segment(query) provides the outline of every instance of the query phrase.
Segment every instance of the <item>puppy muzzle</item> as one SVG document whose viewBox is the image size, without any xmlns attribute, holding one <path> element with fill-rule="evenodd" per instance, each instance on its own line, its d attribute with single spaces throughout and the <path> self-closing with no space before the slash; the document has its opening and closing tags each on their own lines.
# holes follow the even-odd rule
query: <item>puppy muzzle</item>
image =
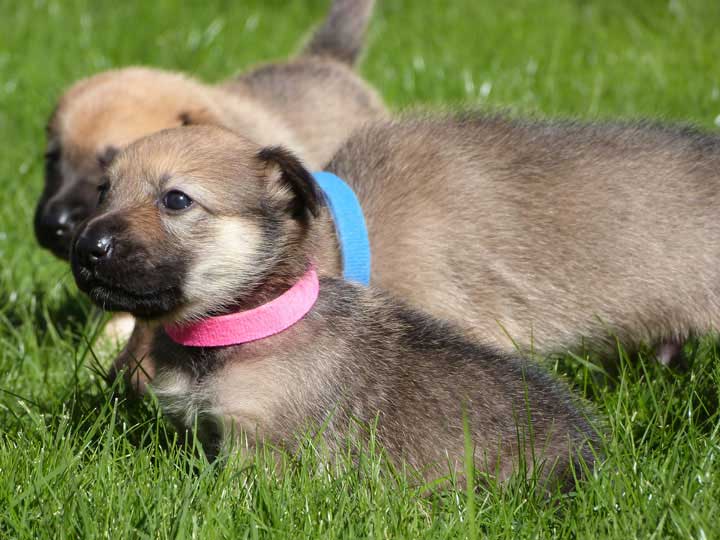
<svg viewBox="0 0 720 540">
<path fill-rule="evenodd" d="M 93 301 L 105 310 L 130 312 L 137 317 L 149 319 L 159 317 L 176 308 L 180 301 L 183 265 L 171 260 L 166 261 L 154 259 L 152 250 L 134 245 L 124 232 L 122 225 L 110 219 L 94 218 L 81 227 L 72 243 L 71 258 L 72 271 L 79 289 L 88 294 Z"/>
</svg>

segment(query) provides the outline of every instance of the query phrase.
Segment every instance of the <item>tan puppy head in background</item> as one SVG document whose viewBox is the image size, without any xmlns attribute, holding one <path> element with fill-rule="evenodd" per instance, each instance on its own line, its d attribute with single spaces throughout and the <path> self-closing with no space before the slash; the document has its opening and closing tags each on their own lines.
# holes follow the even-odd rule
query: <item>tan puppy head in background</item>
<svg viewBox="0 0 720 540">
<path fill-rule="evenodd" d="M 362 123 L 384 115 L 384 108 L 377 94 L 352 69 L 362 47 L 365 30 L 373 7 L 373 0 L 334 0 L 327 18 L 298 57 L 285 62 L 265 65 L 218 85 L 209 85 L 184 74 L 143 67 L 132 67 L 105 72 L 77 82 L 60 99 L 47 127 L 46 171 L 45 186 L 37 206 L 34 231 L 40 244 L 61 258 L 68 259 L 70 240 L 78 224 L 90 214 L 97 202 L 97 188 L 104 170 L 119 150 L 141 137 L 163 129 L 192 124 L 212 124 L 229 128 L 263 145 L 283 144 L 300 156 L 310 168 L 320 167 L 330 158 L 343 140 Z"/>
<path fill-rule="evenodd" d="M 77 227 L 95 207 L 102 174 L 119 150 L 139 138 L 166 128 L 197 124 L 208 124 L 226 127 L 264 145 L 282 144 L 291 149 L 311 168 L 320 168 L 350 133 L 365 122 L 385 115 L 385 109 L 377 93 L 357 75 L 353 67 L 362 49 L 365 31 L 372 12 L 374 0 L 334 0 L 327 17 L 298 56 L 288 61 L 264 65 L 218 85 L 209 85 L 185 74 L 144 67 L 131 67 L 108 71 L 77 82 L 62 95 L 48 123 L 44 189 L 38 202 L 34 220 L 36 237 L 41 245 L 62 259 L 68 259 L 70 241 Z M 105 329 L 104 336 L 119 343 L 127 339 L 134 325 L 134 318 L 117 314 Z"/>
</svg>

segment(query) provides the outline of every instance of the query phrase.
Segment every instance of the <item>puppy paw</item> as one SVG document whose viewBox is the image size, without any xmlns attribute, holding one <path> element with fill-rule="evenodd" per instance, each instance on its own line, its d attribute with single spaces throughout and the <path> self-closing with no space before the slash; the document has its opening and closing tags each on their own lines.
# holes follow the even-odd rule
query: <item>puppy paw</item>
<svg viewBox="0 0 720 540">
<path fill-rule="evenodd" d="M 131 336 L 135 327 L 135 320 L 133 316 L 127 313 L 120 313 L 112 317 L 110 321 L 106 324 L 100 337 L 101 344 L 121 345 L 127 343 Z"/>
</svg>

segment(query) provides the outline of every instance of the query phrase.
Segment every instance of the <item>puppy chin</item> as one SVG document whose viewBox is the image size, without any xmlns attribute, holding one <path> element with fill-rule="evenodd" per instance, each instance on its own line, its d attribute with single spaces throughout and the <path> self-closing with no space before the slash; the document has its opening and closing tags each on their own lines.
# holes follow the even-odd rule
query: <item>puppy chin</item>
<svg viewBox="0 0 720 540">
<path fill-rule="evenodd" d="M 95 304 L 107 311 L 115 311 L 128 312 L 138 318 L 150 320 L 161 318 L 176 309 L 180 302 L 180 291 L 174 287 L 170 287 L 153 290 L 149 289 L 139 291 L 128 285 L 117 283 L 108 283 L 98 278 L 88 269 L 81 267 L 73 267 L 76 282 L 80 290 L 87 294 Z"/>
<path fill-rule="evenodd" d="M 93 286 L 86 292 L 97 305 L 108 311 L 117 311 L 128 312 L 138 318 L 149 320 L 160 319 L 175 309 L 177 303 L 176 294 L 170 290 L 160 290 L 155 292 L 139 294 L 115 288 L 102 284 L 98 284 Z"/>
</svg>

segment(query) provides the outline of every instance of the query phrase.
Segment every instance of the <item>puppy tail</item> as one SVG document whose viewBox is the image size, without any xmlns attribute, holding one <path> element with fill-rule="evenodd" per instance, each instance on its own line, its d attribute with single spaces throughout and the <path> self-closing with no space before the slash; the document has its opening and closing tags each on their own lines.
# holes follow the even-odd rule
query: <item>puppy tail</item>
<svg viewBox="0 0 720 540">
<path fill-rule="evenodd" d="M 329 57 L 352 66 L 356 63 L 364 44 L 366 31 L 374 6 L 374 0 L 333 0 L 330 10 L 323 24 L 315 31 L 310 40 L 303 50 L 302 54 L 307 55 Z"/>
</svg>

